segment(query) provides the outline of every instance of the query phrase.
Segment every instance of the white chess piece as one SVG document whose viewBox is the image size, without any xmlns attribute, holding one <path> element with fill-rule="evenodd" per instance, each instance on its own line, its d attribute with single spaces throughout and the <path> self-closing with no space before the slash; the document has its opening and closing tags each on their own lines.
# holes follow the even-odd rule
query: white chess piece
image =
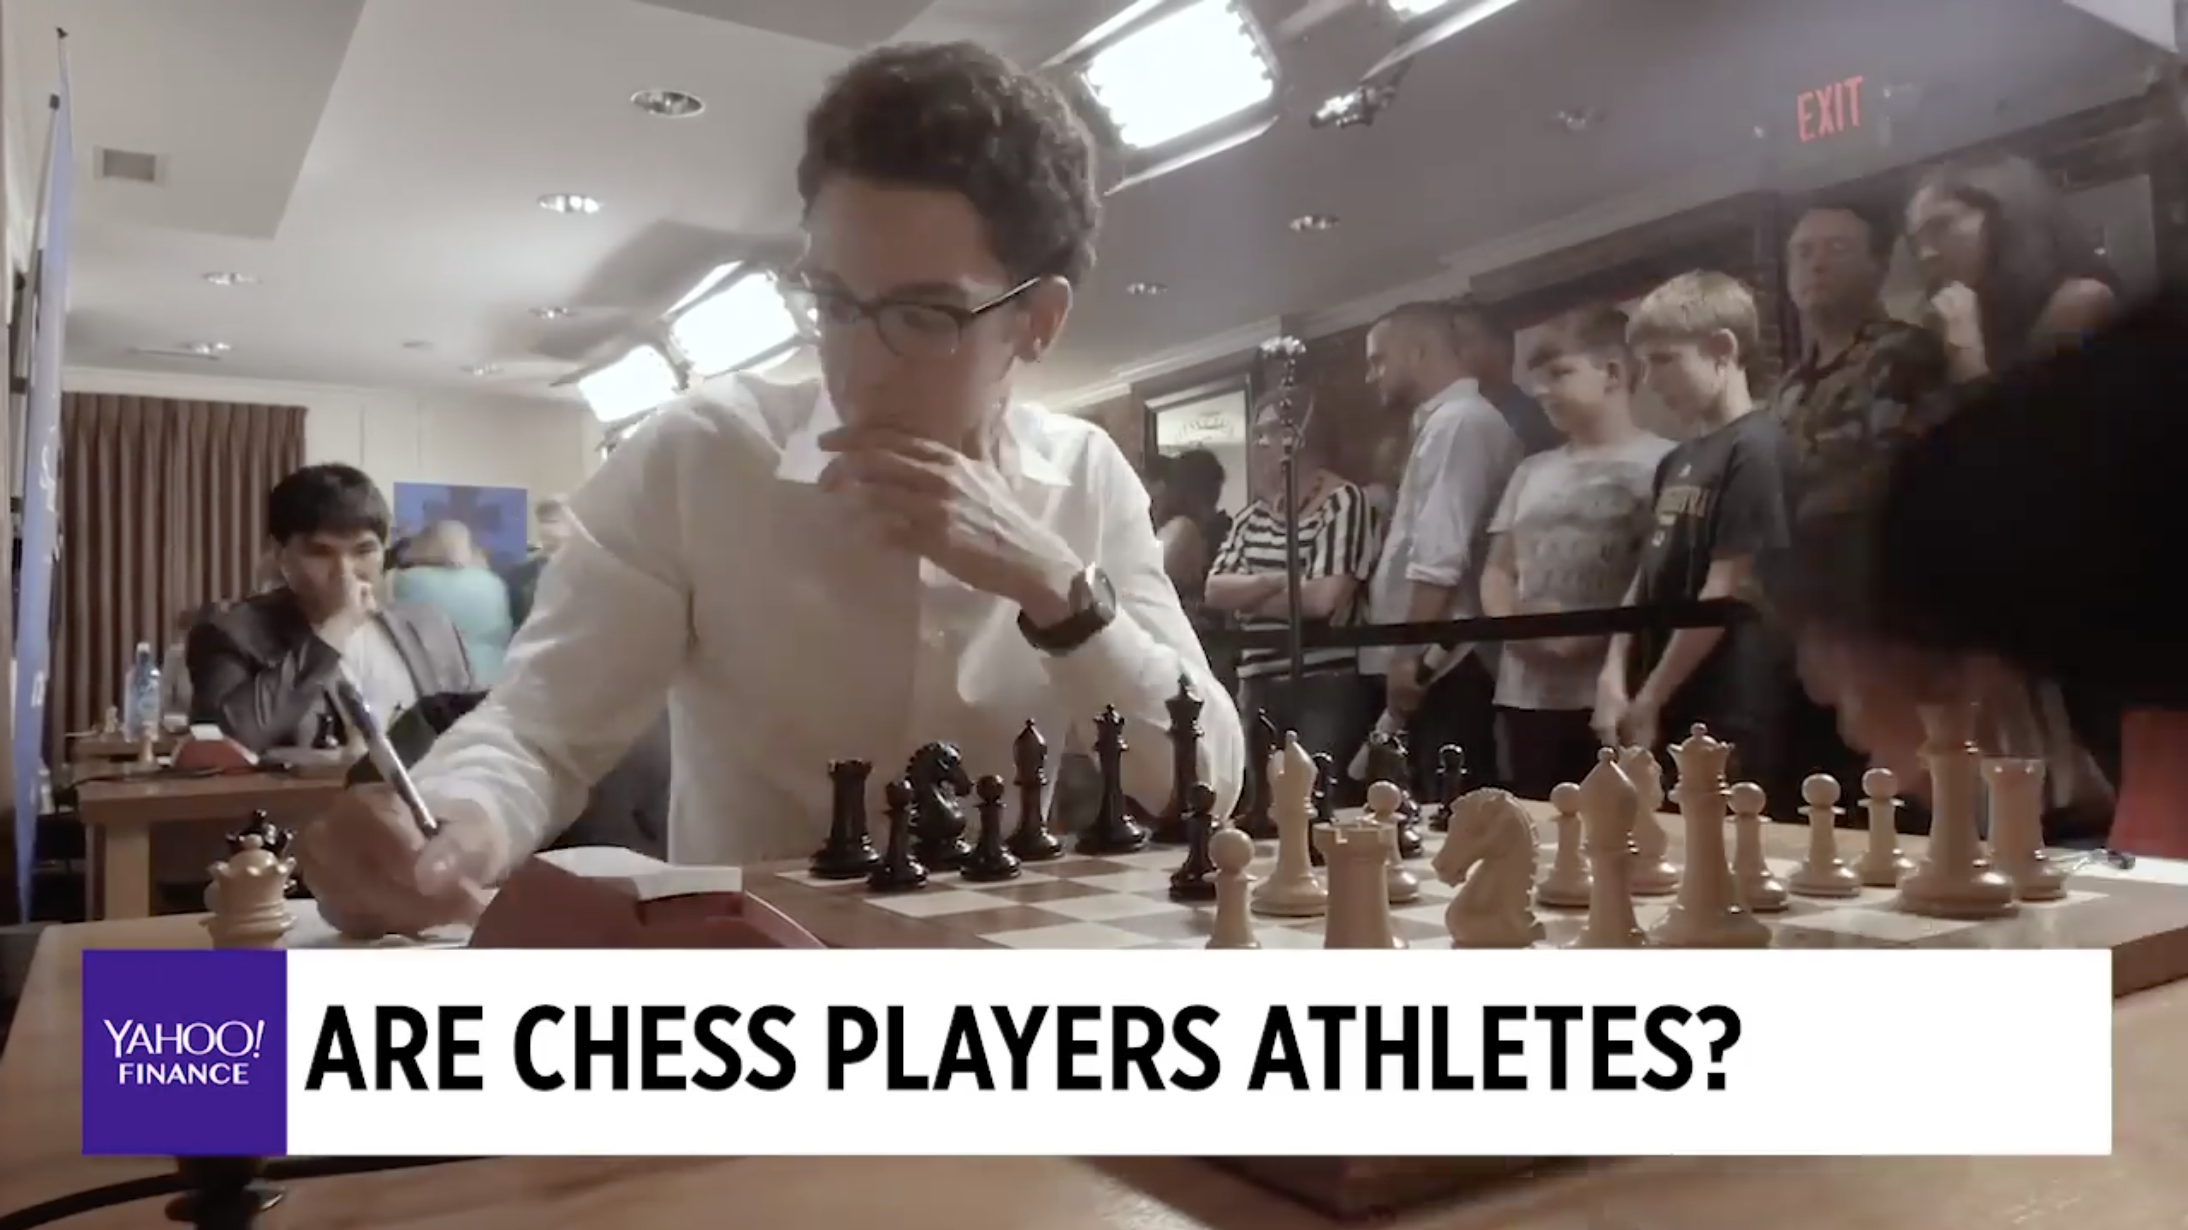
<svg viewBox="0 0 2188 1230">
<path fill-rule="evenodd" d="M 1734 814 L 1735 830 L 1733 869 L 1736 892 L 1741 903 L 1751 912 L 1757 914 L 1782 912 L 1789 907 L 1789 892 L 1769 866 L 1762 843 L 1763 812 L 1767 804 L 1766 792 L 1755 782 L 1741 782 L 1730 786 L 1726 800 Z"/>
<path fill-rule="evenodd" d="M 1788 883 L 1791 893 L 1805 897 L 1828 898 L 1850 898 L 1860 895 L 1861 877 L 1838 853 L 1836 819 L 1842 813 L 1838 805 L 1841 795 L 1840 783 L 1827 774 L 1813 774 L 1802 783 L 1803 811 L 1809 823 L 1809 844 L 1806 858 L 1794 871 Z"/>
<path fill-rule="evenodd" d="M 2039 759 L 1995 758 L 1983 762 L 1994 864 L 2012 880 L 2021 901 L 2046 901 L 2062 899 L 2066 894 L 2066 875 L 2051 862 L 2043 845 L 2041 819 L 2044 803 L 2045 762 Z"/>
<path fill-rule="evenodd" d="M 295 922 L 285 896 L 295 869 L 294 860 L 275 857 L 256 833 L 242 836 L 238 852 L 225 862 L 212 865 L 205 901 L 211 913 L 204 923 L 216 948 L 278 949 Z"/>
<path fill-rule="evenodd" d="M 1580 805 L 1593 888 L 1586 924 L 1573 946 L 1579 948 L 1631 948 L 1648 946 L 1648 937 L 1639 925 L 1629 885 L 1634 827 L 1642 796 L 1618 765 L 1618 754 L 1611 748 L 1600 749 L 1597 766 L 1581 784 Z"/>
<path fill-rule="evenodd" d="M 1526 809 L 1507 791 L 1491 788 L 1472 791 L 1456 801 L 1451 810 L 1448 833 L 1430 866 L 1440 881 L 1460 888 L 1445 912 L 1445 925 L 1455 948 L 1526 948 L 1544 938 L 1544 928 L 1532 909 L 1537 850 L 1536 834 Z"/>
<path fill-rule="evenodd" d="M 1395 856 L 1396 828 L 1359 817 L 1315 827 L 1311 837 L 1324 858 L 1329 877 L 1328 904 L 1323 947 L 1337 949 L 1405 948 L 1405 942 L 1394 935 L 1386 879 L 1388 865 Z"/>
<path fill-rule="evenodd" d="M 1931 831 L 1921 864 L 1900 885 L 1898 908 L 1922 916 L 1958 920 L 1978 920 L 2008 916 L 2016 911 L 2014 883 L 1989 863 L 1977 824 L 1982 782 L 1982 754 L 1973 741 L 1978 717 L 1972 705 L 1938 705 L 1920 708 L 1926 738 L 1921 752 L 1931 783 Z"/>
<path fill-rule="evenodd" d="M 1215 914 L 1208 947 L 1212 949 L 1257 949 L 1261 947 L 1255 933 L 1248 902 L 1252 879 L 1248 870 L 1255 854 L 1254 842 L 1249 835 L 1227 823 L 1210 837 L 1210 855 L 1217 868 Z"/>
<path fill-rule="evenodd" d="M 1639 811 L 1634 825 L 1630 893 L 1639 897 L 1659 897 L 1674 894 L 1680 882 L 1680 868 L 1668 859 L 1669 840 L 1660 815 L 1666 797 L 1661 764 L 1649 748 L 1629 747 L 1619 753 L 1619 767 L 1637 791 Z"/>
<path fill-rule="evenodd" d="M 1278 829 L 1277 862 L 1268 879 L 1254 887 L 1250 900 L 1253 913 L 1281 917 L 1315 917 L 1326 913 L 1330 894 L 1315 873 L 1309 852 L 1313 822 L 1313 795 L 1318 774 L 1311 755 L 1302 746 L 1295 734 L 1287 734 L 1284 745 L 1271 756 L 1268 777 L 1275 823 Z"/>
<path fill-rule="evenodd" d="M 1897 815 L 1900 808 L 1896 775 L 1890 769 L 1879 766 L 1866 771 L 1861 780 L 1868 825 L 1868 844 L 1856 869 L 1864 885 L 1882 888 L 1896 887 L 1914 868 L 1914 863 L 1903 854 L 1898 840 Z"/>
<path fill-rule="evenodd" d="M 1660 946 L 1691 948 L 1753 948 L 1770 946 L 1771 930 L 1740 904 L 1725 844 L 1726 798 L 1725 773 L 1733 747 L 1710 736 L 1702 724 L 1693 725 L 1688 739 L 1670 749 L 1680 770 L 1675 795 L 1683 822 L 1685 867 L 1675 903 L 1650 938 Z"/>
<path fill-rule="evenodd" d="M 1554 811 L 1556 846 L 1551 868 L 1536 890 L 1536 903 L 1546 908 L 1563 909 L 1584 909 L 1588 905 L 1592 889 L 1592 881 L 1582 847 L 1580 808 L 1580 786 L 1566 781 L 1553 787 L 1548 800 Z"/>
<path fill-rule="evenodd" d="M 1402 905 L 1417 901 L 1421 892 L 1419 880 L 1406 866 L 1399 854 L 1395 834 L 1398 810 L 1406 803 L 1404 790 L 1392 782 L 1381 781 L 1370 784 L 1367 794 L 1367 816 L 1374 824 L 1393 828 L 1392 854 L 1386 871 L 1386 894 L 1389 905 Z"/>
</svg>

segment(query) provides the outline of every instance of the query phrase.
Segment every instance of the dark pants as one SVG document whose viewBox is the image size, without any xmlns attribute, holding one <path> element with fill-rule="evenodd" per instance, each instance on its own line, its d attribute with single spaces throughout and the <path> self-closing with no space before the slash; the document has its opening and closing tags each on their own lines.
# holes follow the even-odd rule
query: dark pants
<svg viewBox="0 0 2188 1230">
<path fill-rule="evenodd" d="M 1266 712 L 1279 732 L 1295 732 L 1309 753 L 1326 752 L 1332 757 L 1338 774 L 1335 799 L 1337 806 L 1358 806 L 1364 799 L 1364 785 L 1350 780 L 1345 771 L 1371 729 L 1375 714 L 1363 694 L 1361 677 L 1348 669 L 1303 674 L 1296 682 L 1286 672 L 1242 678 L 1238 693 L 1241 718 L 1250 724 L 1258 712 Z"/>
<path fill-rule="evenodd" d="M 1591 710 L 1543 710 L 1500 708 L 1496 712 L 1496 744 L 1501 760 L 1501 772 L 1506 788 L 1525 799 L 1547 800 L 1554 787 L 1564 782 L 1578 783 L 1594 766 L 1600 742 L 1591 728 Z"/>
<path fill-rule="evenodd" d="M 1493 701 L 1495 684 L 1492 672 L 1483 664 L 1479 653 L 1474 653 L 1427 689 L 1407 728 L 1416 797 L 1425 800 L 1438 799 L 1438 752 L 1448 744 L 1462 749 L 1466 771 L 1464 790 L 1503 785 L 1498 759 Z M 1386 682 L 1380 677 L 1370 677 L 1370 711 L 1379 715 L 1385 706 Z"/>
</svg>

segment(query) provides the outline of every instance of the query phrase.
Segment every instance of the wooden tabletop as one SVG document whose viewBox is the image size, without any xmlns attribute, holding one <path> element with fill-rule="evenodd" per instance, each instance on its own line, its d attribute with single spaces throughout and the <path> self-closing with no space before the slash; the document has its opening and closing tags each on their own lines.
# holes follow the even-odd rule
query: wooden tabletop
<svg viewBox="0 0 2188 1230">
<path fill-rule="evenodd" d="M 728 1210 L 754 1225 L 899 1226 L 914 1230 L 1322 1230 L 1332 1222 L 1200 1162 L 944 1158 L 939 1159 L 749 1159 L 493 1160 L 389 1174 L 299 1182 L 264 1225 L 319 1230 L 536 1230 L 614 1225 L 629 1230 L 676 1230 L 720 1221 Z M 1634 1159 L 1593 1163 L 1504 1185 L 1387 1223 L 1403 1230 L 1723 1230 L 1933 1226 L 1945 1230 L 2142 1230 L 2182 1224 L 2182 1175 L 2188 1172 L 2188 1066 L 2179 1062 L 2180 1038 L 2188 1035 L 2188 982 L 2122 999 L 2115 1015 L 2116 1152 L 2104 1159 Z M 0 1062 L 0 1212 L 100 1184 L 165 1172 L 166 1161 L 78 1157 L 80 953 L 87 947 L 184 947 L 205 943 L 194 918 L 164 918 L 47 929 L 11 1042 Z M 1895 1063 L 1918 1063 L 1925 1048 L 1952 1042 L 1925 1037 L 1918 1022 L 1890 1022 L 1877 1044 L 1847 1040 L 1848 1104 L 1843 1108 L 1786 1107 L 1784 1114 L 1841 1114 L 1853 1135 L 1868 1116 L 1890 1112 L 1884 1091 Z M 2093 1057 L 2040 1053 L 2001 1080 L 2106 1079 Z M 161 1218 L 154 1205 L 115 1208 L 73 1219 L 69 1230 L 135 1230 Z"/>
<path fill-rule="evenodd" d="M 239 818 L 236 811 L 290 807 L 316 808 L 343 786 L 340 778 L 281 773 L 257 772 L 195 776 L 175 774 L 88 779 L 77 786 L 79 816 L 86 825 L 186 823 Z"/>
</svg>

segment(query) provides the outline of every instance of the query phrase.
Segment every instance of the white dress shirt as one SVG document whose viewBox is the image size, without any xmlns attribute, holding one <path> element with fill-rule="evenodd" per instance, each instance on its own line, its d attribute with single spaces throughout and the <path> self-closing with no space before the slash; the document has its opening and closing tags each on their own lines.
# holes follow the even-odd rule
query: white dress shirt
<svg viewBox="0 0 2188 1230">
<path fill-rule="evenodd" d="M 1487 532 L 1504 487 L 1524 456 L 1523 444 L 1503 414 L 1482 396 L 1474 379 L 1463 379 L 1448 387 L 1415 413 L 1416 431 L 1369 593 L 1370 622 L 1380 625 L 1408 622 L 1412 583 L 1419 582 L 1455 588 L 1452 605 L 1436 618 L 1464 618 L 1479 615 L 1480 574 L 1486 559 Z M 1361 651 L 1361 672 L 1387 675 L 1395 650 L 1378 648 Z M 1460 647 L 1441 662 L 1443 671 L 1463 660 L 1472 647 Z"/>
<path fill-rule="evenodd" d="M 1086 421 L 1019 406 L 1006 412 L 1001 466 L 1023 507 L 1113 580 L 1119 613 L 1109 628 L 1068 655 L 1048 656 L 1023 640 L 1012 604 L 965 586 L 927 562 L 876 543 L 815 483 L 828 460 L 817 439 L 840 422 L 821 387 L 740 380 L 724 398 L 663 409 L 618 448 L 572 502 L 574 533 L 542 580 L 534 613 L 511 646 L 504 675 L 488 700 L 440 739 L 415 774 L 428 801 L 477 800 L 510 828 L 521 849 L 544 844 L 576 817 L 592 784 L 669 704 L 674 754 L 668 854 L 678 864 L 733 865 L 809 855 L 828 834 L 830 760 L 858 758 L 873 764 L 867 805 L 878 834 L 882 789 L 920 745 L 941 739 L 959 746 L 971 774 L 1012 777 L 1012 742 L 1030 718 L 1048 739 L 1051 778 L 1068 733 L 1113 704 L 1126 720 L 1126 792 L 1153 808 L 1169 800 L 1173 770 L 1165 705 L 1185 677 L 1203 700 L 1200 772 L 1226 816 L 1240 788 L 1244 741 L 1235 708 L 1218 685 L 1164 570 L 1144 488 L 1108 435 Z"/>
</svg>

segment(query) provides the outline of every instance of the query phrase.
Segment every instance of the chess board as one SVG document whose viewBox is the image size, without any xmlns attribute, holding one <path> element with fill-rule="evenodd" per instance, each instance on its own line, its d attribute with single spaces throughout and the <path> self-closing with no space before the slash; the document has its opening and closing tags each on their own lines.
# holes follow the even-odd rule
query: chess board
<svg viewBox="0 0 2188 1230">
<path fill-rule="evenodd" d="M 870 894 L 862 881 L 822 881 L 795 863 L 757 870 L 746 885 L 833 947 L 987 947 L 1033 949 L 1153 949 L 1205 947 L 1213 919 L 1213 904 L 1181 904 L 1168 899 L 1169 876 L 1183 858 L 1176 847 L 1153 847 L 1142 852 L 1104 857 L 1074 855 L 1025 867 L 1018 880 L 978 885 L 947 872 L 933 874 L 925 888 L 900 894 Z M 1954 921 L 1917 916 L 1895 908 L 1896 890 L 1866 888 L 1855 898 L 1830 900 L 1794 897 L 1784 912 L 1761 916 L 1772 928 L 1774 948 L 2105 948 L 2116 952 L 2116 993 L 2125 994 L 2188 976 L 2188 887 L 2098 874 L 2077 874 L 2062 901 L 2021 904 L 2012 917 L 1983 921 Z M 1393 931 L 1412 948 L 1450 948 L 1443 915 L 1458 889 L 1436 882 L 1423 858 L 1408 865 L 1420 882 L 1419 900 L 1391 907 Z M 1255 916 L 1257 938 L 1264 949 L 1321 947 L 1324 920 Z M 1544 949 L 1570 945 L 1584 925 L 1585 910 L 1537 909 L 1545 927 Z M 1636 915 L 1645 929 L 1661 920 L 1675 898 L 1636 898 Z M 1774 848 L 1798 845 L 1806 829 L 1779 824 L 1769 832 Z M 1274 865 L 1275 842 L 1258 843 L 1254 874 L 1263 879 Z M 1770 858 L 1781 879 L 1790 877 L 1798 859 Z M 1544 848 L 1537 865 L 1547 869 L 1553 851 Z"/>
</svg>

